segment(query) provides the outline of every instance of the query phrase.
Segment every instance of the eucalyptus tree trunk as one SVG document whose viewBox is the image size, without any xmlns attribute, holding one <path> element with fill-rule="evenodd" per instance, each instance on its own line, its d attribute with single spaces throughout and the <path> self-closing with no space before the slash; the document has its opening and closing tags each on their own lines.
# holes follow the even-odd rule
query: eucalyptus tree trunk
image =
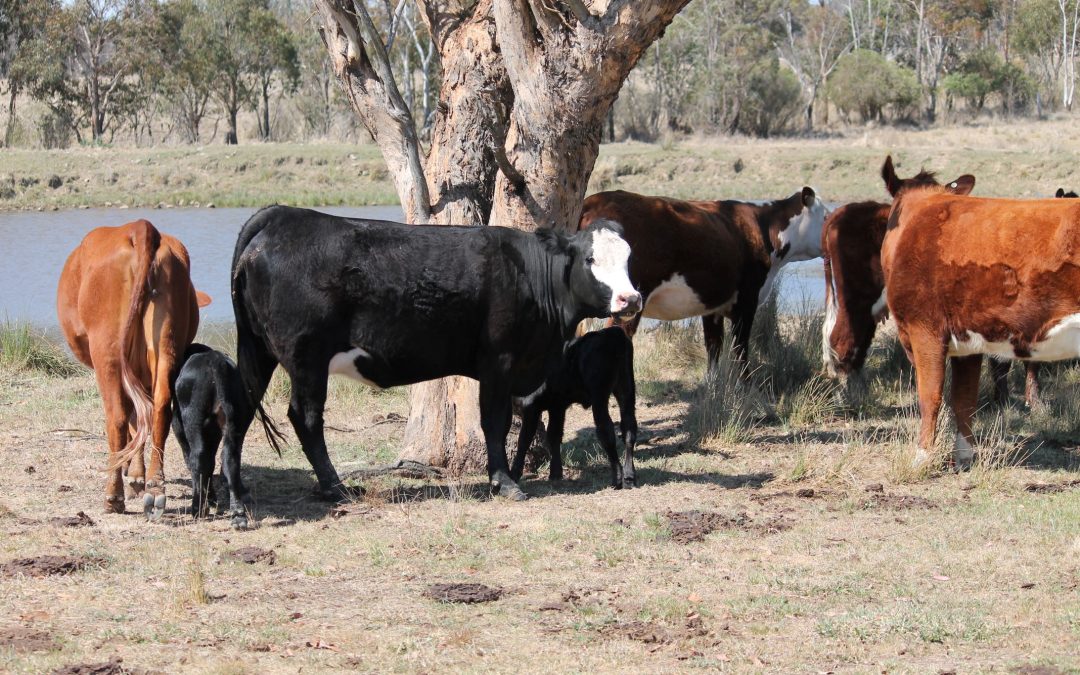
<svg viewBox="0 0 1080 675">
<path fill-rule="evenodd" d="M 382 152 L 409 222 L 500 225 L 528 229 L 549 225 L 564 229 L 576 226 L 588 179 L 597 155 L 603 122 L 624 80 L 641 55 L 689 0 L 416 0 L 440 57 L 443 74 L 429 152 L 422 156 L 411 115 L 394 80 L 382 36 L 378 34 L 362 0 L 312 0 L 320 16 L 319 29 L 347 98 Z M 452 378 L 413 386 L 402 457 L 461 473 L 481 469 L 487 464 L 478 411 L 478 387 L 473 380 Z"/>
</svg>

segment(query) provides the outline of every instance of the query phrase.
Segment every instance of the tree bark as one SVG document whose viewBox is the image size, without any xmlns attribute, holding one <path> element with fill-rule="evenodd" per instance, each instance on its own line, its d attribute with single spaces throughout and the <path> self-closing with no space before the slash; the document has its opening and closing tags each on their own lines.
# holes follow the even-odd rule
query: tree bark
<svg viewBox="0 0 1080 675">
<path fill-rule="evenodd" d="M 576 229 L 589 177 L 597 157 L 604 119 L 631 68 L 689 0 L 673 0 L 592 2 L 603 14 L 592 14 L 582 2 L 569 2 L 570 12 L 561 11 L 559 4 L 537 0 L 494 0 L 494 14 L 504 61 L 515 96 L 506 142 L 507 157 L 524 179 L 523 184 L 500 173 L 491 223 L 525 228 L 550 227 L 566 230 Z"/>
</svg>

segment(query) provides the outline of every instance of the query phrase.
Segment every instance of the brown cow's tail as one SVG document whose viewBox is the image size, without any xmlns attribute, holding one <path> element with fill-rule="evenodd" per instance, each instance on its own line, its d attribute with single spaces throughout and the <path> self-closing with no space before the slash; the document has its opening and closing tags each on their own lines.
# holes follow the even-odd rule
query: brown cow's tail
<svg viewBox="0 0 1080 675">
<path fill-rule="evenodd" d="M 126 447 L 121 450 L 110 469 L 115 469 L 127 463 L 143 450 L 150 433 L 154 402 L 133 367 L 132 360 L 136 340 L 144 337 L 143 318 L 154 292 L 153 286 L 156 267 L 155 260 L 162 236 L 148 221 L 135 221 L 132 242 L 136 257 L 133 273 L 131 297 L 126 320 L 121 333 L 121 380 L 124 391 L 132 404 L 135 430 Z"/>
</svg>

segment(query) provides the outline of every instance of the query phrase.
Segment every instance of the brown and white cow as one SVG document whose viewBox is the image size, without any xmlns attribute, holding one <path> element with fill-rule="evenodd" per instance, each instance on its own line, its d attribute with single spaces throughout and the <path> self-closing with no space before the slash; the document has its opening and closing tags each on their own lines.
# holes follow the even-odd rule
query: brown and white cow
<svg viewBox="0 0 1080 675">
<path fill-rule="evenodd" d="M 129 497 L 143 496 L 143 509 L 148 518 L 159 519 L 166 505 L 163 465 L 163 451 L 170 423 L 170 381 L 187 345 L 193 341 L 199 323 L 198 308 L 210 303 L 209 297 L 194 290 L 189 274 L 189 256 L 184 246 L 175 238 L 159 233 L 149 221 L 140 220 L 118 227 L 103 227 L 92 230 L 66 260 L 59 282 L 57 306 L 60 326 L 73 353 L 81 362 L 94 369 L 105 412 L 109 457 L 105 502 L 106 512 L 125 512 L 122 469 L 126 469 Z M 144 446 L 148 437 L 151 442 L 149 471 L 144 464 Z"/>
<path fill-rule="evenodd" d="M 756 307 L 768 297 L 778 272 L 786 263 L 811 259 L 820 255 L 820 232 L 827 210 L 812 188 L 805 187 L 784 199 L 759 204 L 737 201 L 689 201 L 617 191 L 596 193 L 586 199 L 579 225 L 582 230 L 597 220 L 608 219 L 622 223 L 625 240 L 631 245 L 630 278 L 645 300 L 643 312 L 630 323 L 631 334 L 642 317 L 664 320 L 678 320 L 701 316 L 710 367 L 718 362 L 723 342 L 725 317 L 733 321 L 735 356 L 745 363 Z"/>
<path fill-rule="evenodd" d="M 900 339 L 916 371 L 921 420 L 919 447 L 924 452 L 933 445 L 941 401 L 946 358 L 953 359 L 952 405 L 958 429 L 953 457 L 959 467 L 969 466 L 973 456 L 971 425 L 977 399 L 979 369 L 983 353 L 1010 360 L 1051 361 L 1080 356 L 1080 204 L 1065 199 L 1017 200 L 976 198 L 952 194 L 968 189 L 963 182 L 949 186 L 908 190 L 894 202 L 881 252 L 888 308 L 897 324 Z"/>
<path fill-rule="evenodd" d="M 823 326 L 823 359 L 826 373 L 829 377 L 842 379 L 859 378 L 878 324 L 887 317 L 880 253 L 891 206 L 880 202 L 868 201 L 841 206 L 830 214 L 823 227 L 821 244 L 826 286 L 826 320 Z M 882 177 L 887 189 L 894 198 L 904 190 L 915 187 L 939 184 L 934 173 L 923 170 L 912 178 L 902 179 L 897 176 L 890 155 L 882 165 Z M 994 402 L 1003 406 L 1008 400 L 1008 362 L 991 359 L 986 364 L 994 384 Z M 1030 408 L 1038 404 L 1038 363 L 1030 362 L 1026 364 L 1025 401 Z M 1065 196 L 1065 191 L 1059 188 L 1057 197 Z"/>
</svg>

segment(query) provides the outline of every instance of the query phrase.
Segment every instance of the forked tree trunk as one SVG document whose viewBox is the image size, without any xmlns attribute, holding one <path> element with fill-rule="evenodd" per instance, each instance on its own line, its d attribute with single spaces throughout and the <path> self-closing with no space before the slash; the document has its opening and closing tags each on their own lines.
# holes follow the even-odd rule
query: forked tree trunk
<svg viewBox="0 0 1080 675">
<path fill-rule="evenodd" d="M 413 121 L 391 75 L 387 55 L 362 2 L 347 0 L 313 0 L 321 17 L 320 30 L 347 96 L 381 150 L 410 222 L 493 224 L 529 229 L 541 226 L 572 227 L 576 222 L 598 150 L 602 125 L 624 79 L 643 52 L 689 0 L 546 0 L 416 0 L 442 59 L 443 76 L 429 154 L 421 160 Z M 474 380 L 453 378 L 414 386 L 402 457 L 462 473 L 481 469 L 487 464 L 477 407 L 478 388 Z"/>
</svg>

